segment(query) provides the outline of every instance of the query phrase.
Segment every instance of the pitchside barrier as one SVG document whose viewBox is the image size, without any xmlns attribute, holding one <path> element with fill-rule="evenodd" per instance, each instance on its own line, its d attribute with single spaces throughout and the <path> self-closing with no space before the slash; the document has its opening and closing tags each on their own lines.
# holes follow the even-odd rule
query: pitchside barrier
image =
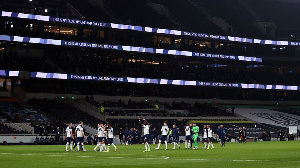
<svg viewBox="0 0 300 168">
<path fill-rule="evenodd" d="M 54 144 L 55 135 L 46 136 L 42 136 L 24 135 L 26 134 L 22 135 L 18 134 L 19 135 L 0 135 L 0 143 L 1 145 L 12 144 L 16 145 L 27 144 L 33 144 L 38 145 L 43 144 L 47 144 L 49 145 Z M 120 144 L 120 140 L 118 136 L 115 136 L 114 139 L 114 144 Z M 185 141 L 185 136 L 180 136 L 179 138 L 179 142 L 182 143 Z M 254 138 L 247 138 L 248 143 L 249 142 L 253 142 L 255 141 Z M 60 139 L 61 145 L 64 145 L 63 137 L 61 135 Z M 215 134 L 213 137 L 216 143 L 219 140 Z M 231 142 L 238 142 L 234 139 L 229 139 L 226 141 Z M 279 141 L 279 138 L 271 138 L 271 141 Z M 202 142 L 202 136 L 199 136 L 198 141 L 198 142 Z M 296 136 L 294 140 L 300 140 L 299 137 L 298 139 Z M 262 141 L 262 139 L 258 139 L 257 141 Z M 159 136 L 156 140 L 156 144 L 157 143 Z M 288 141 L 287 137 L 284 141 Z"/>
</svg>

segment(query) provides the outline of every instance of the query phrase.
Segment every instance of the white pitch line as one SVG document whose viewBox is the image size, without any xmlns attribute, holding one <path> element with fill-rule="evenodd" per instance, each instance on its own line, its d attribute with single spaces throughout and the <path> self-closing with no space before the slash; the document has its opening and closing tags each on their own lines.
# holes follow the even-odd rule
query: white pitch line
<svg viewBox="0 0 300 168">
<path fill-rule="evenodd" d="M 126 157 L 107 157 L 105 158 L 114 159 L 121 159 Z"/>
<path fill-rule="evenodd" d="M 8 155 L 13 153 L 0 153 L 0 154 L 5 155 L 7 154 Z"/>
<path fill-rule="evenodd" d="M 92 157 L 96 157 L 94 156 L 76 156 L 79 157 L 85 158 Z"/>
<path fill-rule="evenodd" d="M 54 156 L 52 157 L 61 156 L 67 156 L 65 155 L 45 155 L 48 156 Z"/>
<path fill-rule="evenodd" d="M 240 162 L 271 162 L 282 161 L 286 161 L 288 160 L 258 160 L 252 159 L 254 160 L 245 159 L 247 160 L 241 160 L 243 159 L 238 160 L 232 159 L 234 160 L 228 159 L 178 159 L 176 160 L 189 161 L 223 161 L 221 162 L 225 161 Z M 300 160 L 291 160 L 291 161 L 287 161 L 289 162 L 300 162 Z"/>
<path fill-rule="evenodd" d="M 31 156 L 35 154 L 33 154 L 21 154 L 19 155 Z"/>
<path fill-rule="evenodd" d="M 146 160 L 150 160 L 157 159 L 155 160 L 159 159 L 163 159 L 161 158 L 137 158 L 135 159 Z"/>
<path fill-rule="evenodd" d="M 155 160 L 162 159 L 169 159 L 169 157 L 165 156 L 160 156 L 162 157 L 150 158 L 137 158 L 135 159 L 146 160 L 150 160 L 157 159 Z"/>
<path fill-rule="evenodd" d="M 177 159 L 179 160 L 192 161 L 211 161 L 208 159 Z"/>
<path fill-rule="evenodd" d="M 134 154 L 112 154 L 115 155 L 129 155 L 127 156 L 132 155 L 136 155 Z"/>
<path fill-rule="evenodd" d="M 269 160 L 230 160 L 232 161 L 241 162 L 245 162 L 243 161 L 248 162 L 262 162 L 271 161 Z"/>
</svg>

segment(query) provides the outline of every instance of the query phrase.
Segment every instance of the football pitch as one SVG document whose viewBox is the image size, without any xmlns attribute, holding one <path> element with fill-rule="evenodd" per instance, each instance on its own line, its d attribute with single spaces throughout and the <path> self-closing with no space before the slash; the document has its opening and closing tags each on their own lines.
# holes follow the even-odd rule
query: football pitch
<svg viewBox="0 0 300 168">
<path fill-rule="evenodd" d="M 151 152 L 143 152 L 145 145 L 134 145 L 130 146 L 118 145 L 118 151 L 114 152 L 112 147 L 110 148 L 111 152 L 107 153 L 93 151 L 94 145 L 85 145 L 87 152 L 81 152 L 73 151 L 65 152 L 65 145 L 56 146 L 52 145 L 34 146 L 36 145 L 16 145 L 0 146 L 0 163 L 2 168 L 7 168 L 14 167 L 18 168 L 23 167 L 36 167 L 40 168 L 57 167 L 76 167 L 80 168 L 85 167 L 127 167 L 131 168 L 138 167 L 198 167 L 219 168 L 228 167 L 232 168 L 259 167 L 268 167 L 272 168 L 279 167 L 300 167 L 300 141 L 288 141 L 283 142 L 250 142 L 245 144 L 233 143 L 227 143 L 225 148 L 221 148 L 220 145 L 215 143 L 215 149 L 204 150 L 199 148 L 198 150 L 188 149 L 184 149 L 184 144 L 181 144 L 181 149 L 170 149 L 174 146 L 169 144 L 169 148 L 166 152 L 162 144 L 160 150 L 155 150 L 156 145 L 151 145 Z M 203 144 L 199 144 L 199 147 L 203 147 Z"/>
</svg>

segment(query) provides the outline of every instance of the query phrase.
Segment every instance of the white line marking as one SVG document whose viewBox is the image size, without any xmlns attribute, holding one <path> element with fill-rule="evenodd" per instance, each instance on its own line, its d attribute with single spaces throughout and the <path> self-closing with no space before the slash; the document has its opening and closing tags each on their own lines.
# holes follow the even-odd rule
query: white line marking
<svg viewBox="0 0 300 168">
<path fill-rule="evenodd" d="M 35 154 L 33 154 L 20 154 L 22 155 L 31 156 Z"/>
<path fill-rule="evenodd" d="M 267 161 L 271 161 L 269 160 L 233 160 L 231 161 L 241 162 L 245 162 L 243 161 L 248 162 L 257 162 L 262 161 L 260 162 Z"/>
<path fill-rule="evenodd" d="M 79 157 L 85 158 L 90 157 L 96 157 L 94 156 L 76 156 Z"/>
<path fill-rule="evenodd" d="M 45 155 L 48 156 L 55 156 L 53 157 L 60 156 L 66 156 L 64 155 Z"/>
<path fill-rule="evenodd" d="M 209 161 L 209 159 L 177 159 L 180 160 L 193 161 Z"/>
<path fill-rule="evenodd" d="M 165 156 L 159 156 L 161 157 L 151 158 L 135 158 L 137 159 L 144 160 L 148 160 L 157 159 L 155 160 L 160 159 L 169 159 L 169 157 Z"/>
<path fill-rule="evenodd" d="M 126 157 L 105 157 L 111 159 L 117 159 L 124 158 Z"/>
</svg>

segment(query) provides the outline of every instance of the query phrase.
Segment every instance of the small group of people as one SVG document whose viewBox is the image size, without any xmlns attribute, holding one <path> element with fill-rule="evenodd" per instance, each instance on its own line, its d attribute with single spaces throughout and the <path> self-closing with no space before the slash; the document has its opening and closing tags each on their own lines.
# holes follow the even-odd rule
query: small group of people
<svg viewBox="0 0 300 168">
<path fill-rule="evenodd" d="M 202 141 L 204 144 L 204 149 L 212 149 L 214 148 L 213 141 L 213 132 L 210 126 L 211 125 L 205 125 L 203 126 L 202 137 Z"/>
<path fill-rule="evenodd" d="M 95 148 L 94 147 L 94 151 L 105 152 L 109 152 L 110 148 L 110 146 L 113 146 L 116 153 L 117 150 L 117 148 L 116 146 L 113 142 L 113 136 L 114 138 L 113 132 L 113 128 L 110 123 L 104 124 L 102 121 L 99 125 L 98 123 L 98 142 Z M 108 147 L 106 149 L 105 140 L 107 140 Z M 98 146 L 101 149 L 97 150 Z"/>
<path fill-rule="evenodd" d="M 161 128 L 161 135 L 159 140 L 158 145 L 155 149 L 159 150 L 162 142 L 163 143 L 165 144 L 165 150 L 169 149 L 168 148 L 167 136 L 168 137 L 169 136 L 172 141 L 170 143 L 174 145 L 172 149 L 176 149 L 177 146 L 179 150 L 180 149 L 179 138 L 179 130 L 175 123 L 173 124 L 172 128 L 169 128 L 168 125 L 167 121 L 164 121 L 164 125 Z M 187 122 L 185 128 L 185 148 L 188 149 L 198 149 L 198 141 L 200 130 L 199 126 L 195 123 L 192 124 Z M 202 131 L 202 141 L 204 144 L 204 149 L 214 149 L 213 140 L 213 132 L 210 126 L 211 125 L 204 125 Z M 141 123 L 141 119 L 139 117 L 139 121 L 142 126 L 143 130 L 143 138 L 145 146 L 145 152 L 146 152 L 150 151 L 150 147 L 148 142 L 149 136 L 150 125 L 148 121 L 147 120 L 143 118 L 143 123 Z M 225 147 L 226 137 L 226 130 L 222 124 L 218 128 L 217 132 L 217 136 L 220 140 L 222 147 Z M 194 147 L 191 146 L 194 144 Z"/>
<path fill-rule="evenodd" d="M 75 129 L 75 135 L 73 135 L 72 130 L 72 123 L 70 122 L 65 130 L 65 133 L 64 140 L 66 140 L 66 151 L 69 151 L 69 147 L 72 152 L 77 146 L 77 151 L 87 151 L 84 147 L 84 140 L 86 137 L 83 128 L 83 123 L 81 120 L 78 125 Z M 111 146 L 115 147 L 114 148 L 117 152 L 117 148 L 113 142 L 113 129 L 110 123 L 104 124 L 99 122 L 97 132 L 98 141 L 96 146 L 93 151 L 108 152 L 109 152 Z M 106 149 L 105 142 L 106 140 L 107 142 L 108 146 Z M 74 148 L 73 146 L 74 143 Z M 100 149 L 97 148 L 99 147 Z"/>
<path fill-rule="evenodd" d="M 159 141 L 157 148 L 154 148 L 158 150 L 160 149 L 160 146 L 163 141 L 165 144 L 165 150 L 169 149 L 168 148 L 168 144 L 167 139 L 168 135 L 169 135 L 171 143 L 174 145 L 172 149 L 176 149 L 176 145 L 180 150 L 179 139 L 179 130 L 174 122 L 172 129 L 169 128 L 167 122 L 168 121 L 164 121 L 164 124 L 161 129 L 161 133 L 162 133 L 160 138 Z M 144 124 L 143 122 L 142 126 L 144 130 L 144 138 L 143 138 L 146 145 L 145 146 L 145 151 L 150 151 L 150 146 L 148 145 L 147 138 L 147 131 L 150 127 L 150 126 L 147 120 L 143 119 L 144 120 Z M 141 122 L 141 120 L 139 117 L 139 122 Z M 145 131 L 146 129 L 146 133 Z"/>
<path fill-rule="evenodd" d="M 130 128 L 130 130 L 127 126 L 124 130 L 121 126 L 120 128 L 119 133 L 120 144 L 129 145 L 136 144 L 140 144 L 141 142 L 141 134 L 142 134 L 140 130 L 136 128 Z M 154 128 L 149 130 L 149 138 L 148 142 L 151 143 L 155 144 L 157 139 L 157 131 L 155 126 Z"/>
<path fill-rule="evenodd" d="M 246 143 L 246 139 L 247 141 L 246 136 L 247 132 L 246 134 L 246 128 L 244 127 L 239 127 L 239 140 L 238 138 L 239 143 Z"/>
<path fill-rule="evenodd" d="M 64 140 L 66 140 L 66 151 L 69 151 L 69 146 L 71 151 L 73 151 L 77 146 L 78 151 L 86 151 L 84 147 L 84 142 L 85 136 L 83 128 L 83 123 L 81 120 L 77 126 L 76 125 L 75 131 L 75 135 L 73 135 L 72 128 L 72 124 L 71 122 L 69 123 L 67 128 L 65 129 L 65 133 Z M 73 144 L 74 142 L 74 146 L 73 148 Z"/>
</svg>

